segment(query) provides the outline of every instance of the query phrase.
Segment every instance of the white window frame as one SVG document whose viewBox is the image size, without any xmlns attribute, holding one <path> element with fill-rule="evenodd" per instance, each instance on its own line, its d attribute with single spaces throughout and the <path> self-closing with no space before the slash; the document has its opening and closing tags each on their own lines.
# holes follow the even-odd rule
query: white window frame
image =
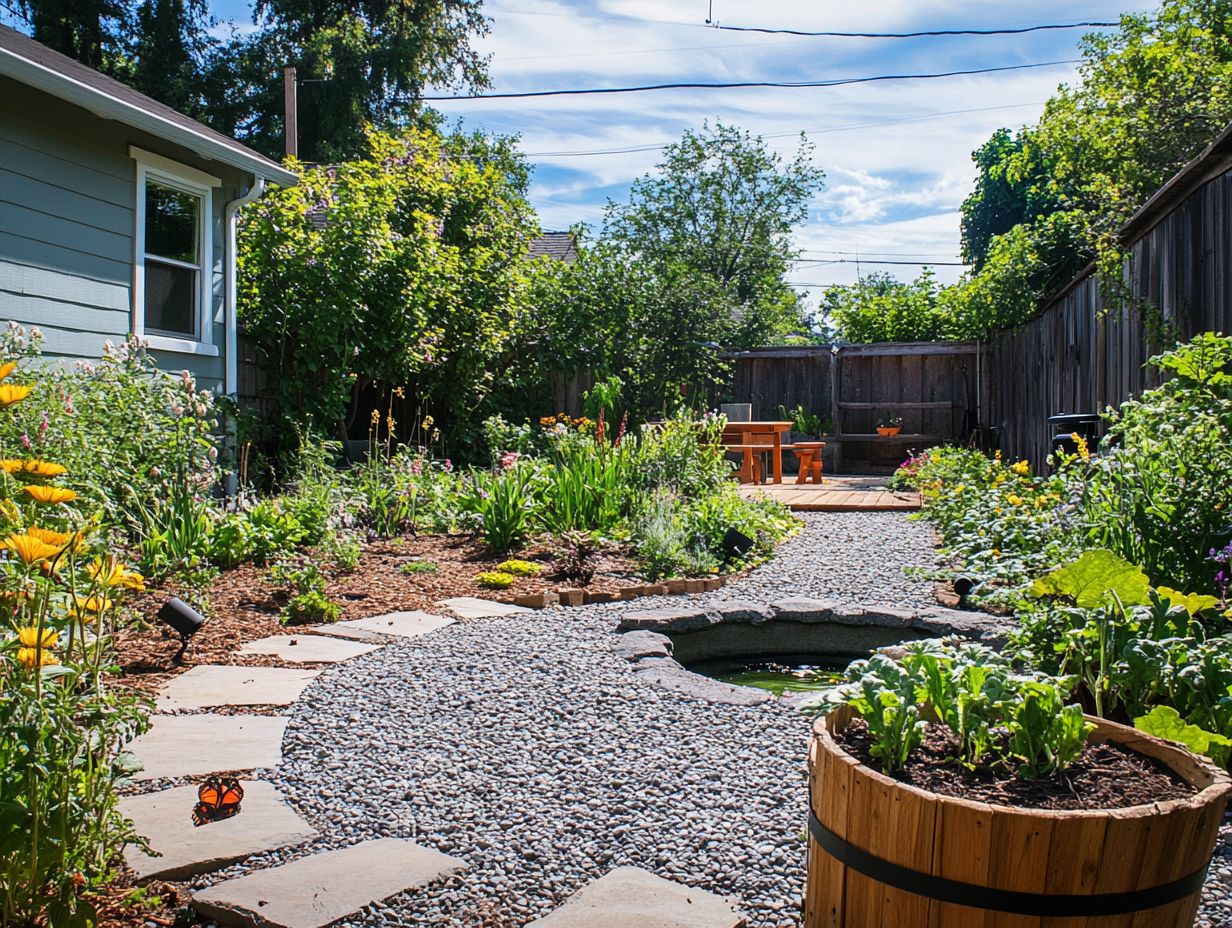
<svg viewBox="0 0 1232 928">
<path fill-rule="evenodd" d="M 176 353 L 215 356 L 220 354 L 219 347 L 213 343 L 213 189 L 223 185 L 220 178 L 133 146 L 128 150 L 136 165 L 136 181 L 132 315 L 132 331 L 152 348 Z M 198 234 L 199 262 L 193 265 L 160 256 L 149 256 L 160 262 L 197 270 L 198 286 L 196 314 L 196 338 L 147 331 L 145 325 L 145 239 L 146 189 L 150 181 L 199 197 L 201 204 Z"/>
</svg>

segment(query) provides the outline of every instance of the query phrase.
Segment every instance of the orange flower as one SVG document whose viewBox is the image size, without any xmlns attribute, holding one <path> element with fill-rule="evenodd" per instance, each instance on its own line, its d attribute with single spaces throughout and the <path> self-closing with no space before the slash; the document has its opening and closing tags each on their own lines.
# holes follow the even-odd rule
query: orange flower
<svg viewBox="0 0 1232 928">
<path fill-rule="evenodd" d="M 51 486 L 29 485 L 22 488 L 28 497 L 37 503 L 52 505 L 70 502 L 77 498 L 78 494 L 74 490 Z"/>
<path fill-rule="evenodd" d="M 35 526 L 27 528 L 26 534 L 47 544 L 59 548 L 65 548 L 73 538 L 72 534 L 42 528 Z"/>
<path fill-rule="evenodd" d="M 37 459 L 2 459 L 0 463 L 0 468 L 9 474 L 22 473 L 46 477 L 56 477 L 66 473 L 67 469 L 62 465 Z"/>
<path fill-rule="evenodd" d="M 28 532 L 24 534 L 11 534 L 3 543 L 3 547 L 14 553 L 27 565 L 43 562 L 60 554 L 63 548 L 55 546 Z"/>
<path fill-rule="evenodd" d="M 33 387 L 28 385 L 4 384 L 0 384 L 0 407 L 7 407 L 23 400 L 31 393 Z"/>
<path fill-rule="evenodd" d="M 18 365 L 14 362 L 8 362 L 0 366 L 0 381 L 4 380 L 15 371 Z"/>
</svg>

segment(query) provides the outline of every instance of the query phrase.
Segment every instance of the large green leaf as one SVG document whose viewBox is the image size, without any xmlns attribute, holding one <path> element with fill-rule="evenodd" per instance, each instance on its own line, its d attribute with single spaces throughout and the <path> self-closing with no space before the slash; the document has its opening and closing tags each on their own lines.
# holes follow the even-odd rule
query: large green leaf
<svg viewBox="0 0 1232 928">
<path fill-rule="evenodd" d="M 1114 593 L 1125 606 L 1148 604 L 1149 580 L 1141 568 L 1104 549 L 1093 549 L 1085 552 L 1075 561 L 1054 570 L 1034 582 L 1031 592 L 1035 597 L 1058 596 L 1069 598 L 1082 608 L 1097 608 L 1107 601 L 1109 594 Z"/>
<path fill-rule="evenodd" d="M 1227 766 L 1232 750 L 1232 740 L 1216 733 L 1209 732 L 1195 725 L 1186 723 L 1174 708 L 1166 706 L 1156 706 L 1146 715 L 1134 719 L 1135 727 L 1150 735 L 1182 744 L 1194 753 L 1206 755 L 1222 766 Z"/>
<path fill-rule="evenodd" d="M 1161 586 L 1156 590 L 1160 597 L 1166 600 L 1173 606 L 1183 606 L 1191 617 L 1205 611 L 1219 606 L 1219 599 L 1214 596 L 1193 593 L 1186 594 L 1168 587 Z"/>
</svg>

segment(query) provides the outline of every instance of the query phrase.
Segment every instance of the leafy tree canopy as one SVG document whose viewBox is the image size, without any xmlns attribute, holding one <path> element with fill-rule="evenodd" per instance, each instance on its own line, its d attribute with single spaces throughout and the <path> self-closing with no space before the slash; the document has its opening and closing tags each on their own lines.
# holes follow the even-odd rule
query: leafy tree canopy
<svg viewBox="0 0 1232 928">
<path fill-rule="evenodd" d="M 940 326 L 952 337 L 981 337 L 993 329 L 1023 323 L 1094 259 L 1105 291 L 1114 299 L 1121 297 L 1123 252 L 1117 232 L 1134 211 L 1232 121 L 1232 0 L 1167 0 L 1153 13 L 1124 15 L 1117 30 L 1085 36 L 1080 82 L 1058 89 L 1037 124 L 1016 131 L 1000 129 L 972 155 L 979 170 L 975 187 L 962 206 L 963 257 L 972 264 L 972 272 L 963 282 L 938 294 L 937 305 L 953 317 Z M 931 338 L 939 325 L 935 315 L 911 314 L 928 282 L 918 281 L 881 296 L 875 286 L 854 289 L 834 315 L 845 338 L 904 337 L 904 327 L 879 326 L 870 311 L 852 312 L 842 307 L 865 307 L 889 297 L 899 319 L 919 319 L 917 338 Z"/>
<path fill-rule="evenodd" d="M 790 240 L 794 228 L 807 217 L 808 204 L 823 185 L 824 173 L 812 163 L 813 146 L 802 136 L 798 150 L 789 159 L 771 151 L 761 138 L 718 122 L 697 132 L 687 131 L 679 142 L 667 147 L 657 173 L 635 181 L 626 203 L 609 203 L 602 236 L 620 250 L 660 270 L 665 277 L 696 276 L 717 285 L 728 297 L 736 323 L 723 343 L 745 346 L 764 344 L 787 331 L 802 328 L 798 296 L 784 280 L 798 254 Z"/>
<path fill-rule="evenodd" d="M 319 162 L 342 160 L 363 153 L 365 125 L 396 129 L 423 119 L 419 99 L 426 86 L 473 89 L 487 87 L 487 61 L 470 44 L 489 30 L 480 0 L 363 0 L 256 0 L 253 31 L 223 39 L 212 38 L 206 0 L 18 0 L 36 39 L 114 77 L 276 158 L 284 152 L 283 67 L 294 64 L 300 73 L 299 150 L 303 159 Z"/>
<path fill-rule="evenodd" d="M 267 364 L 270 397 L 280 413 L 319 432 L 342 435 L 355 424 L 360 394 L 371 387 L 405 389 L 408 407 L 430 415 L 447 434 L 462 431 L 510 361 L 511 338 L 525 316 L 528 280 L 525 254 L 539 228 L 525 196 L 529 174 L 508 140 L 477 135 L 442 136 L 430 130 L 407 130 L 404 134 L 370 133 L 364 158 L 333 167 L 305 169 L 299 186 L 275 190 L 245 211 L 240 240 L 240 320 L 256 339 Z"/>
<path fill-rule="evenodd" d="M 791 242 L 791 231 L 806 215 L 809 200 L 822 184 L 822 172 L 811 164 L 811 148 L 804 144 L 789 158 L 772 153 L 761 139 L 733 127 L 716 124 L 691 133 L 667 149 L 658 171 L 635 182 L 626 203 L 610 203 L 602 231 L 596 240 L 587 240 L 587 229 L 578 228 L 580 258 L 573 264 L 546 261 L 536 270 L 529 321 L 518 340 L 514 393 L 528 398 L 527 408 L 506 405 L 498 410 L 515 416 L 532 414 L 550 378 L 588 367 L 600 377 L 617 374 L 624 384 L 622 401 L 636 418 L 663 415 L 681 404 L 700 405 L 709 402 L 727 375 L 722 349 L 773 344 L 805 329 L 799 296 L 784 279 L 797 253 Z"/>
</svg>

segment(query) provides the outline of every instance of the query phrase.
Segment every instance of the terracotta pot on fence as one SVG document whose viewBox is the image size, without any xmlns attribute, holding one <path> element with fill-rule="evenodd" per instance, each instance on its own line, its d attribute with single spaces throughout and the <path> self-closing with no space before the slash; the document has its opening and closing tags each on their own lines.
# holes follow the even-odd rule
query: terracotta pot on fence
<svg viewBox="0 0 1232 928">
<path fill-rule="evenodd" d="M 1060 811 L 1003 807 L 934 794 L 888 778 L 845 753 L 831 737 L 858 715 L 845 706 L 816 721 L 810 748 L 810 839 L 804 928 L 1137 928 L 1187 928 L 1192 925 L 1232 782 L 1227 773 L 1180 747 L 1096 718 L 1092 741 L 1115 741 L 1161 761 L 1199 791 L 1190 797 L 1123 809 Z"/>
<path fill-rule="evenodd" d="M 879 436 L 892 436 L 900 434 L 901 426 L 877 426 L 877 432 Z"/>
</svg>

